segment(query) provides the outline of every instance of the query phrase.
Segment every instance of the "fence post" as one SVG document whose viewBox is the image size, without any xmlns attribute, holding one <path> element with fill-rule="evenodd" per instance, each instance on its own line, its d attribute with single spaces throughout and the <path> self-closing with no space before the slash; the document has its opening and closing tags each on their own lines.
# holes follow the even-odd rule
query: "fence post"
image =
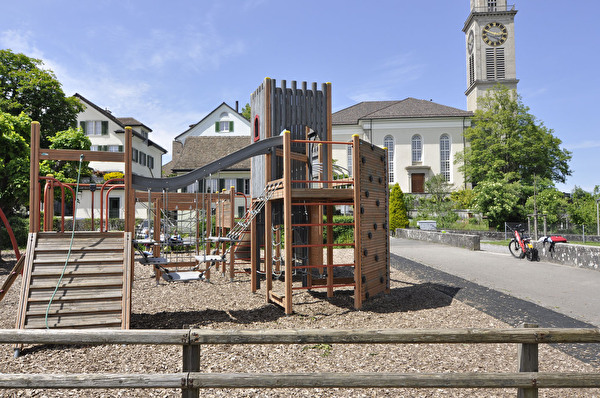
<svg viewBox="0 0 600 398">
<path fill-rule="evenodd" d="M 196 344 L 192 344 L 191 338 L 187 344 L 182 344 L 183 352 L 183 365 L 182 370 L 184 373 L 189 372 L 200 372 L 200 345 Z M 188 380 L 185 380 L 183 384 L 187 386 L 182 388 L 182 398 L 199 398 L 200 389 L 187 387 Z M 188 330 L 189 326 L 185 325 Z"/>
<path fill-rule="evenodd" d="M 519 372 L 538 372 L 539 367 L 538 360 L 538 343 L 529 343 L 527 344 L 519 344 L 518 349 Z M 531 388 L 519 388 L 518 391 L 517 398 L 538 398 L 538 390 L 535 386 Z M 521 328 L 536 328 L 540 326 L 538 324 L 524 323 L 519 326 Z"/>
</svg>

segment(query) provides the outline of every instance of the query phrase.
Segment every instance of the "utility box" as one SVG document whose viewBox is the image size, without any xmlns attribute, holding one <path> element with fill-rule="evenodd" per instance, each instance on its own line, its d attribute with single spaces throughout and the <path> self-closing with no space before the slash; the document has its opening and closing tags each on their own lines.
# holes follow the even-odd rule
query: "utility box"
<svg viewBox="0 0 600 398">
<path fill-rule="evenodd" d="M 417 224 L 420 230 L 427 230 L 436 231 L 437 229 L 437 224 L 435 220 L 419 220 L 421 221 L 417 221 Z"/>
</svg>

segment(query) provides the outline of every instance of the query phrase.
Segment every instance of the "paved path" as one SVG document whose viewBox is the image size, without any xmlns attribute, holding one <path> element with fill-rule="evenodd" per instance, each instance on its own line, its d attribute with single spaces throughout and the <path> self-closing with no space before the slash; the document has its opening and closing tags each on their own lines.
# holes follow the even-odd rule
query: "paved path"
<svg viewBox="0 0 600 398">
<path fill-rule="evenodd" d="M 533 262 L 513 258 L 506 247 L 500 254 L 492 246 L 481 251 L 474 251 L 420 241 L 391 238 L 391 253 L 468 281 L 532 303 L 590 324 L 600 328 L 600 272 L 544 262 Z"/>
<path fill-rule="evenodd" d="M 535 323 L 542 327 L 600 328 L 600 272 L 542 262 L 532 262 L 517 259 L 495 246 L 483 246 L 484 250 L 475 252 L 443 245 L 419 241 L 391 238 L 391 265 L 418 280 L 431 283 L 436 289 L 448 295 L 515 327 L 522 323 Z M 600 344 L 556 344 L 555 347 L 583 361 L 600 368 Z"/>
</svg>

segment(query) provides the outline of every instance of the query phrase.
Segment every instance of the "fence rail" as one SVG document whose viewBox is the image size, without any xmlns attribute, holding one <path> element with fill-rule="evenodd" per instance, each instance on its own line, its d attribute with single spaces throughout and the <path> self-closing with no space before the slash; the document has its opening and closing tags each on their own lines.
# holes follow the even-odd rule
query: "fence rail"
<svg viewBox="0 0 600 398">
<path fill-rule="evenodd" d="M 527 328 L 503 329 L 389 329 L 353 330 L 349 329 L 271 330 L 217 330 L 195 329 L 167 330 L 28 330 L 0 329 L 0 344 L 130 344 L 181 345 L 183 349 L 183 372 L 154 374 L 0 374 L 0 388 L 181 388 L 184 397 L 198 397 L 200 389 L 211 388 L 517 388 L 521 397 L 536 397 L 538 388 L 600 388 L 600 373 L 557 373 L 537 372 L 537 344 L 560 343 L 600 343 L 600 329 L 537 328 L 527 324 Z M 220 344 L 446 344 L 519 343 L 519 372 L 510 373 L 278 373 L 200 373 L 200 345 Z"/>
</svg>

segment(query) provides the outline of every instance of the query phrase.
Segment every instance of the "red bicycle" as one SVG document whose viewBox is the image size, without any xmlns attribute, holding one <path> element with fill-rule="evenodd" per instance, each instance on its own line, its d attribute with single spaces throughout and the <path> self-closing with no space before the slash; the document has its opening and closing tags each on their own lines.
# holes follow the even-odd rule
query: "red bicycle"
<svg viewBox="0 0 600 398">
<path fill-rule="evenodd" d="M 524 233 L 525 230 L 520 223 L 513 231 L 514 232 L 514 236 L 509 243 L 509 249 L 512 255 L 517 258 L 521 259 L 526 257 L 530 261 L 539 261 L 538 253 L 537 249 L 533 245 L 530 238 L 525 236 Z"/>
</svg>

